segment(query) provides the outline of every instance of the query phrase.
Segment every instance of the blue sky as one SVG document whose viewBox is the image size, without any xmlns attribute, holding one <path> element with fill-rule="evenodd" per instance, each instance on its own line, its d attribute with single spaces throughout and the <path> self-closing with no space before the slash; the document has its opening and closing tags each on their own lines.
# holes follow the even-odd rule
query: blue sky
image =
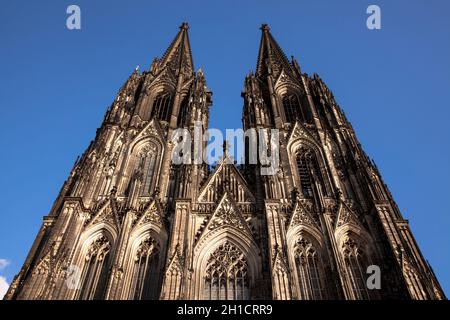
<svg viewBox="0 0 450 320">
<path fill-rule="evenodd" d="M 117 91 L 136 66 L 147 69 L 154 57 L 162 54 L 175 35 L 181 22 L 188 21 L 190 25 L 190 37 L 195 66 L 203 68 L 209 86 L 214 92 L 210 126 L 221 129 L 241 127 L 242 89 L 245 75 L 255 67 L 260 37 L 259 25 L 264 22 L 269 23 L 272 33 L 288 56 L 294 55 L 306 73 L 317 72 L 333 91 L 338 102 L 346 113 L 367 153 L 374 158 L 405 218 L 409 219 L 414 234 L 425 257 L 429 260 L 446 292 L 450 294 L 450 215 L 446 202 L 450 195 L 450 130 L 448 126 L 450 93 L 450 1 L 362 1 L 233 1 L 130 1 L 113 1 L 11 1 L 3 3 L 0 13 L 0 112 L 1 116 L 0 137 L 2 175 L 0 181 L 0 260 L 0 276 L 10 282 L 21 266 L 40 226 L 77 156 L 87 147 Z M 366 28 L 366 9 L 369 4 L 379 4 L 382 14 L 382 30 L 370 31 Z M 66 27 L 66 7 L 74 3 L 81 7 L 82 30 L 70 32 Z"/>
</svg>

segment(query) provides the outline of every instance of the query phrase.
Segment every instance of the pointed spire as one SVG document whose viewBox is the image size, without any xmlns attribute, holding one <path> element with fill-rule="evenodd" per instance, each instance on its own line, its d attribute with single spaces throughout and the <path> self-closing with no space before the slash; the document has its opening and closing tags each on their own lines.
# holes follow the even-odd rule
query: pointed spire
<svg viewBox="0 0 450 320">
<path fill-rule="evenodd" d="M 165 52 L 162 58 L 158 60 L 159 64 L 159 69 L 169 66 L 177 75 L 180 70 L 186 73 L 193 73 L 194 69 L 192 56 L 189 39 L 188 32 L 189 27 L 187 22 L 183 22 L 180 27 L 180 30 L 168 48 Z"/>
<path fill-rule="evenodd" d="M 223 143 L 223 156 L 225 157 L 227 156 L 228 146 L 227 140 L 224 140 Z"/>
<path fill-rule="evenodd" d="M 279 73 L 283 68 L 287 72 L 292 72 L 292 67 L 287 57 L 281 48 L 271 34 L 269 26 L 263 23 L 261 27 L 262 33 L 257 64 L 256 71 L 256 75 L 260 76 L 267 73 L 269 68 L 275 73 Z"/>
<path fill-rule="evenodd" d="M 230 150 L 231 146 L 229 141 L 228 140 L 224 140 L 223 143 L 223 161 L 227 164 L 232 164 L 233 162 L 233 157 L 230 153 Z"/>
</svg>

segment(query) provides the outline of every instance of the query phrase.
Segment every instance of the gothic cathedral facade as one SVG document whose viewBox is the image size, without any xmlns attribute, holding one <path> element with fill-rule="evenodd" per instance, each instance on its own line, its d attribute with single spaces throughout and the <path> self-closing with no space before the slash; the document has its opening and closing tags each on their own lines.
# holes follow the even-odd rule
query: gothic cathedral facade
<svg viewBox="0 0 450 320">
<path fill-rule="evenodd" d="M 445 299 L 445 295 L 430 267 L 422 255 L 409 228 L 375 166 L 362 149 L 349 122 L 321 77 L 304 74 L 295 59 L 288 59 L 271 34 L 267 25 L 263 25 L 256 70 L 246 76 L 242 95 L 244 103 L 242 119 L 244 129 L 278 129 L 280 166 L 274 175 L 261 175 L 261 161 L 251 164 L 245 161 L 238 166 L 224 155 L 214 168 L 205 163 L 174 165 L 171 161 L 174 144 L 170 137 L 177 127 L 192 131 L 195 122 L 201 122 L 205 131 L 208 127 L 212 93 L 207 87 L 203 71 L 194 69 L 188 33 L 188 24 L 184 23 L 162 58 L 153 61 L 149 70 L 142 72 L 135 70 L 120 90 L 87 150 L 76 162 L 42 225 L 22 268 L 11 284 L 5 299 L 317 299 Z M 378 265 L 381 277 L 381 289 L 369 289 L 366 283 L 368 266 Z"/>
</svg>

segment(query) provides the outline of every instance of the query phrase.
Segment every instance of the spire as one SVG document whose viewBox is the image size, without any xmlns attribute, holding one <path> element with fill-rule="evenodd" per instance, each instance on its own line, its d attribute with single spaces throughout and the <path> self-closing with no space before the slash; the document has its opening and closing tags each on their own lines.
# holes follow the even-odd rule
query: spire
<svg viewBox="0 0 450 320">
<path fill-rule="evenodd" d="M 228 150 L 229 146 L 229 144 L 227 140 L 224 140 L 223 143 L 223 154 L 224 158 L 227 157 Z"/>
<path fill-rule="evenodd" d="M 168 48 L 165 52 L 162 58 L 158 61 L 160 70 L 166 66 L 169 66 L 177 75 L 179 71 L 183 71 L 189 73 L 193 73 L 194 69 L 189 39 L 188 32 L 189 27 L 187 22 L 183 22 L 180 27 L 180 30 Z"/>
<path fill-rule="evenodd" d="M 263 23 L 261 27 L 262 33 L 257 64 L 256 71 L 256 75 L 260 76 L 267 73 L 269 67 L 273 73 L 278 74 L 283 68 L 287 72 L 292 72 L 292 67 L 288 59 L 283 51 L 271 34 L 269 26 Z"/>
</svg>

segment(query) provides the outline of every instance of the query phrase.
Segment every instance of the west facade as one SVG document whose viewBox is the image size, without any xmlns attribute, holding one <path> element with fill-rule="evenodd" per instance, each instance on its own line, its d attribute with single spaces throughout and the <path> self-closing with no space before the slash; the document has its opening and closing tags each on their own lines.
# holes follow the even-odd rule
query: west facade
<svg viewBox="0 0 450 320">
<path fill-rule="evenodd" d="M 187 24 L 183 22 L 179 32 L 162 57 L 154 60 L 149 70 L 142 72 L 135 70 L 120 90 L 87 150 L 75 164 L 43 224 L 20 272 L 14 279 L 5 299 L 385 299 L 446 299 L 431 268 L 422 255 L 408 226 L 374 164 L 363 151 L 350 124 L 328 88 L 318 75 L 307 76 L 293 57 L 289 61 L 271 34 L 267 25 L 263 25 L 256 70 L 246 77 L 242 94 L 244 104 L 242 117 L 244 129 L 278 129 L 280 166 L 274 175 L 263 175 L 261 162 L 236 165 L 225 154 L 214 169 L 206 164 L 175 164 L 171 161 L 174 148 L 173 133 L 177 128 L 186 128 L 193 134 L 195 123 L 201 123 L 203 132 L 207 130 L 212 99 L 202 70 L 195 71 L 190 47 Z M 381 289 L 367 288 L 367 268 L 372 265 L 380 267 Z"/>
</svg>

